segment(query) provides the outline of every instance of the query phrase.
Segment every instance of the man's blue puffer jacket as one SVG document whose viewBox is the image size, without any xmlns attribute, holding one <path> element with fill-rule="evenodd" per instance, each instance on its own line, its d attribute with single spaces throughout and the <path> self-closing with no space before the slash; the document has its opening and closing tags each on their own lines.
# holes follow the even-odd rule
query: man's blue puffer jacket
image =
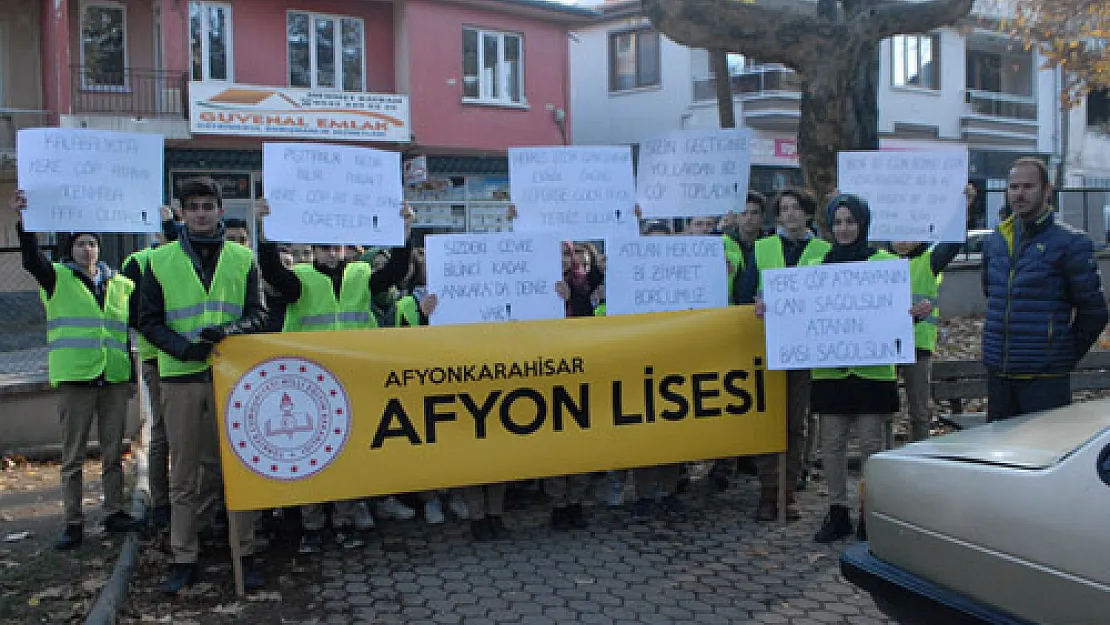
<svg viewBox="0 0 1110 625">
<path fill-rule="evenodd" d="M 998 373 L 1022 375 L 1068 373 L 1090 348 L 1107 323 L 1107 306 L 1090 239 L 1082 232 L 1064 224 L 1057 224 L 1051 211 L 1031 223 L 1025 224 L 1023 233 L 1014 231 L 1020 226 L 1016 215 L 1003 222 L 988 239 L 983 252 L 982 279 L 987 302 L 987 314 L 983 336 L 983 363 L 989 369 Z"/>
</svg>

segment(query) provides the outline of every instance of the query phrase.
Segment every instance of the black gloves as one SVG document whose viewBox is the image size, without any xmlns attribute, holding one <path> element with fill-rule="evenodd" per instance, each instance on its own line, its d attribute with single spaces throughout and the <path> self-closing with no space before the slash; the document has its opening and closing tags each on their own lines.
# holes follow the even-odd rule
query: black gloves
<svg viewBox="0 0 1110 625">
<path fill-rule="evenodd" d="M 189 361 L 203 362 L 207 360 L 215 346 L 212 342 L 197 342 L 189 345 L 184 352 L 182 360 Z"/>
<path fill-rule="evenodd" d="M 209 326 L 202 329 L 199 336 L 202 340 L 212 344 L 216 344 L 223 340 L 227 335 L 226 331 L 220 326 Z"/>
</svg>

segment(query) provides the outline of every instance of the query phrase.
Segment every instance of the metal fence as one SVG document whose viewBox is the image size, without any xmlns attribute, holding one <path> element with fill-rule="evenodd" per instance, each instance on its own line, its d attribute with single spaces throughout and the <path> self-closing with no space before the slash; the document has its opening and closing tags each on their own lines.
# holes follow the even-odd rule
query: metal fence
<svg viewBox="0 0 1110 625">
<path fill-rule="evenodd" d="M 45 316 L 39 294 L 39 288 L 33 277 L 23 269 L 19 248 L 5 247 L 0 249 L 0 334 L 0 374 L 36 372 L 45 370 Z M 48 248 L 48 254 L 53 254 L 53 248 Z"/>
</svg>

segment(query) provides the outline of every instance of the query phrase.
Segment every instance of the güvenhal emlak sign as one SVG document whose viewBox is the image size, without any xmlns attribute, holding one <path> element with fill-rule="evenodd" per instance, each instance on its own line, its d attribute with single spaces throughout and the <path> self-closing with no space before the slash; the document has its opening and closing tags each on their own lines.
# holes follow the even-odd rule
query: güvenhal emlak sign
<svg viewBox="0 0 1110 625">
<path fill-rule="evenodd" d="M 312 90 L 209 82 L 189 82 L 190 130 L 194 134 L 273 137 L 341 141 L 409 142 L 411 138 L 409 102 L 405 95 Z"/>
</svg>

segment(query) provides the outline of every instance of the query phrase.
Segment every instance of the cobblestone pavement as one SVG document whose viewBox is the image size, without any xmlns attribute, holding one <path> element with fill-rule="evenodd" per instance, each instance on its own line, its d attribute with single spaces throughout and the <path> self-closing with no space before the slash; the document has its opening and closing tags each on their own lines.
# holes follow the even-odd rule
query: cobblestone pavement
<svg viewBox="0 0 1110 625">
<path fill-rule="evenodd" d="M 800 625 L 893 623 L 879 612 L 870 598 L 839 576 L 838 557 L 845 544 L 816 545 L 811 538 L 823 519 L 826 498 L 819 482 L 800 494 L 804 519 L 786 526 L 752 521 L 758 487 L 752 478 L 742 477 L 724 494 L 711 494 L 698 485 L 686 497 L 687 513 L 640 523 L 632 520 L 627 509 L 590 506 L 588 529 L 556 533 L 550 530 L 548 507 L 540 502 L 506 513 L 509 538 L 477 545 L 470 540 L 468 523 L 450 520 L 444 526 L 428 527 L 419 521 L 386 523 L 366 547 L 347 551 L 333 547 L 318 556 L 319 573 L 307 590 L 316 601 L 306 607 L 318 617 L 306 623 L 510 623 L 531 624 L 554 623 L 755 623 Z"/>
</svg>

